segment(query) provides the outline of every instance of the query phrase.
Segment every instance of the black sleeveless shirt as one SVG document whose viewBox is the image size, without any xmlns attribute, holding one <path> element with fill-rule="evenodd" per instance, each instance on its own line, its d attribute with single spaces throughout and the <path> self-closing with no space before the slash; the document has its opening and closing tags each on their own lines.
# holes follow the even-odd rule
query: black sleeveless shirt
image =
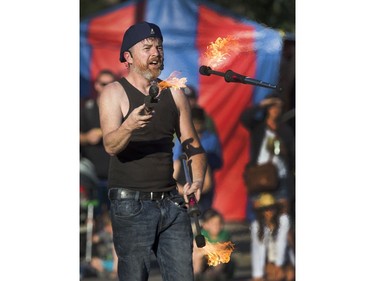
<svg viewBox="0 0 375 281">
<path fill-rule="evenodd" d="M 108 182 L 108 188 L 114 188 L 119 187 L 142 191 L 167 191 L 175 188 L 176 183 L 173 177 L 173 160 L 172 149 L 174 144 L 173 139 L 179 123 L 178 121 L 179 117 L 178 110 L 171 93 L 170 89 L 164 89 L 158 96 L 159 102 L 155 103 L 154 110 L 155 112 L 151 120 L 145 127 L 133 131 L 130 141 L 125 149 L 115 156 L 111 157 L 110 162 Z M 124 119 L 125 120 L 133 110 L 143 104 L 145 95 L 129 83 L 125 78 L 121 78 L 119 81 L 125 90 L 129 100 L 129 110 Z"/>
</svg>

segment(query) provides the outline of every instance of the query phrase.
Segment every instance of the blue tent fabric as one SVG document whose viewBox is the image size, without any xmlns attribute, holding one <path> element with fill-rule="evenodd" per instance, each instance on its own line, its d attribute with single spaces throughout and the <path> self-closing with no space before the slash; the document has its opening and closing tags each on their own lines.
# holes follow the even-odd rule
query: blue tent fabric
<svg viewBox="0 0 375 281">
<path fill-rule="evenodd" d="M 165 41 L 163 43 L 166 60 L 166 66 L 161 78 L 165 79 L 167 75 L 177 70 L 184 74 L 188 82 L 193 85 L 199 85 L 198 80 L 198 69 L 199 55 L 198 51 L 195 47 L 197 24 L 198 8 L 197 1 L 172 1 L 154 0 L 152 1 L 147 1 L 147 7 L 145 13 L 145 20 L 151 22 L 157 22 L 164 34 Z"/>
</svg>

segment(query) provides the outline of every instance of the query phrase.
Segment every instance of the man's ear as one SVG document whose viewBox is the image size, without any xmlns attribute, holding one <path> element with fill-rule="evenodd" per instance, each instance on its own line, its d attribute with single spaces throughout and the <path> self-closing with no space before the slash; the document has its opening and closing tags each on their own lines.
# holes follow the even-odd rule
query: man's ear
<svg viewBox="0 0 375 281">
<path fill-rule="evenodd" d="M 132 62 L 133 64 L 133 60 L 131 52 L 127 51 L 125 51 L 124 54 L 124 56 L 127 62 L 131 64 Z"/>
</svg>

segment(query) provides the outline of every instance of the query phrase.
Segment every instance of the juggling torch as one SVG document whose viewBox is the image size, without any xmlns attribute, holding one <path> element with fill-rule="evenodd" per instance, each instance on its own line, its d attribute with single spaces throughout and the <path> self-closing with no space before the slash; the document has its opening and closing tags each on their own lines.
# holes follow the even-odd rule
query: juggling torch
<svg viewBox="0 0 375 281">
<path fill-rule="evenodd" d="M 198 204 L 195 197 L 194 193 L 188 195 L 188 214 L 193 218 L 195 223 L 196 233 L 195 240 L 198 247 L 201 248 L 205 246 L 206 244 L 205 238 L 201 233 L 201 229 L 198 218 L 201 212 L 200 212 Z M 180 158 L 182 162 L 183 167 L 185 176 L 187 182 L 191 184 L 192 182 L 187 163 L 187 159 L 186 155 L 182 155 Z"/>
<path fill-rule="evenodd" d="M 143 113 L 147 114 L 150 113 L 153 109 L 155 104 L 158 103 L 159 100 L 158 100 L 157 96 L 159 92 L 159 88 L 156 80 L 152 80 L 154 81 L 151 81 L 151 85 L 149 89 L 149 95 L 147 96 L 145 96 L 144 101 L 146 106 L 145 108 L 145 112 Z"/>
</svg>

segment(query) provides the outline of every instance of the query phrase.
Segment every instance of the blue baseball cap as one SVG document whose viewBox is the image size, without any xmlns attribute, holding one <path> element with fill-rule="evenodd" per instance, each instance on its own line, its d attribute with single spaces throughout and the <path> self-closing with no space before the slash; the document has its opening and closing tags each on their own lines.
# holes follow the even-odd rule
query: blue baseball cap
<svg viewBox="0 0 375 281">
<path fill-rule="evenodd" d="M 137 23 L 129 27 L 124 34 L 121 48 L 120 53 L 120 62 L 125 62 L 126 60 L 123 54 L 126 50 L 127 51 L 133 46 L 137 43 L 147 38 L 152 37 L 160 38 L 162 42 L 163 41 L 163 37 L 160 28 L 155 24 L 147 22 L 143 22 Z"/>
</svg>

